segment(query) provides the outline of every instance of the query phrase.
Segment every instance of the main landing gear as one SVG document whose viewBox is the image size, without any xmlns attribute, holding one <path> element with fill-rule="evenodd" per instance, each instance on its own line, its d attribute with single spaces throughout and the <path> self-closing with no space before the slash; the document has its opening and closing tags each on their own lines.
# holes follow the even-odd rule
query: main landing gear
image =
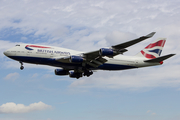
<svg viewBox="0 0 180 120">
<path fill-rule="evenodd" d="M 77 69 L 73 71 L 71 71 L 69 72 L 69 76 L 72 78 L 77 78 L 78 79 L 83 76 L 87 76 L 88 77 L 92 75 L 94 73 L 90 70 L 86 69 L 83 69 L 79 70 L 81 69 Z"/>
<path fill-rule="evenodd" d="M 23 62 L 21 61 L 18 62 L 21 64 L 20 69 L 23 70 L 24 69 Z"/>
<path fill-rule="evenodd" d="M 87 76 L 88 77 L 94 73 L 91 71 L 86 70 L 85 72 L 84 70 L 84 76 Z"/>
</svg>

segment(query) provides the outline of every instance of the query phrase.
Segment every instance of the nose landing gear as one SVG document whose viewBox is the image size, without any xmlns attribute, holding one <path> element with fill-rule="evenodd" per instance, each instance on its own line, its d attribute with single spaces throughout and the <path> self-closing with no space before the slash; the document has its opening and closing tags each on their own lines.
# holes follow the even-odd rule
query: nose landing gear
<svg viewBox="0 0 180 120">
<path fill-rule="evenodd" d="M 24 69 L 23 62 L 22 61 L 18 62 L 21 64 L 20 69 L 23 70 Z"/>
</svg>

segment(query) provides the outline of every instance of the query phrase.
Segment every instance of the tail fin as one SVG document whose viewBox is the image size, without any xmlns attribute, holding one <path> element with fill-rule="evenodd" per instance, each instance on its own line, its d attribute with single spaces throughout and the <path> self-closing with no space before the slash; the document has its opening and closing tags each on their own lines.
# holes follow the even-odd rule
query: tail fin
<svg viewBox="0 0 180 120">
<path fill-rule="evenodd" d="M 147 58 L 148 59 L 152 59 L 156 58 L 160 56 L 163 48 L 166 41 L 166 38 L 160 38 L 156 39 L 153 43 L 150 44 L 138 53 L 136 56 L 141 57 Z"/>
</svg>

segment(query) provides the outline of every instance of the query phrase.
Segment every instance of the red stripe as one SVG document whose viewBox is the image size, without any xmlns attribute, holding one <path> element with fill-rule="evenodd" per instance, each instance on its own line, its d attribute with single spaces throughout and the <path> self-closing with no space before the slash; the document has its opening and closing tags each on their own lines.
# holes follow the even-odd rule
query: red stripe
<svg viewBox="0 0 180 120">
<path fill-rule="evenodd" d="M 43 48 L 51 48 L 49 47 L 40 46 L 34 45 L 26 45 L 26 47 L 30 47 Z"/>
<path fill-rule="evenodd" d="M 166 40 L 159 40 L 158 42 L 150 44 L 146 47 L 145 48 L 145 49 L 152 48 L 156 46 L 164 47 L 165 41 Z"/>
<path fill-rule="evenodd" d="M 153 59 L 156 58 L 156 57 L 150 54 L 145 53 L 143 50 L 141 52 L 145 57 L 149 59 Z"/>
</svg>

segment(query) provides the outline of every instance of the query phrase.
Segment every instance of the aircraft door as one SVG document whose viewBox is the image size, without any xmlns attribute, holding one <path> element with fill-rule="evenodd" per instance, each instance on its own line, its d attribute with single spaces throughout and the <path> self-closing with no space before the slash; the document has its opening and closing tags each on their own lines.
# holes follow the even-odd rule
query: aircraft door
<svg viewBox="0 0 180 120">
<path fill-rule="evenodd" d="M 53 58 L 54 57 L 54 53 L 51 53 L 50 56 L 50 58 Z"/>
<path fill-rule="evenodd" d="M 133 62 L 135 62 L 135 66 L 138 67 L 138 63 L 140 63 L 136 60 Z"/>
<path fill-rule="evenodd" d="M 27 56 L 30 56 L 32 52 L 31 51 L 27 51 Z"/>
</svg>

